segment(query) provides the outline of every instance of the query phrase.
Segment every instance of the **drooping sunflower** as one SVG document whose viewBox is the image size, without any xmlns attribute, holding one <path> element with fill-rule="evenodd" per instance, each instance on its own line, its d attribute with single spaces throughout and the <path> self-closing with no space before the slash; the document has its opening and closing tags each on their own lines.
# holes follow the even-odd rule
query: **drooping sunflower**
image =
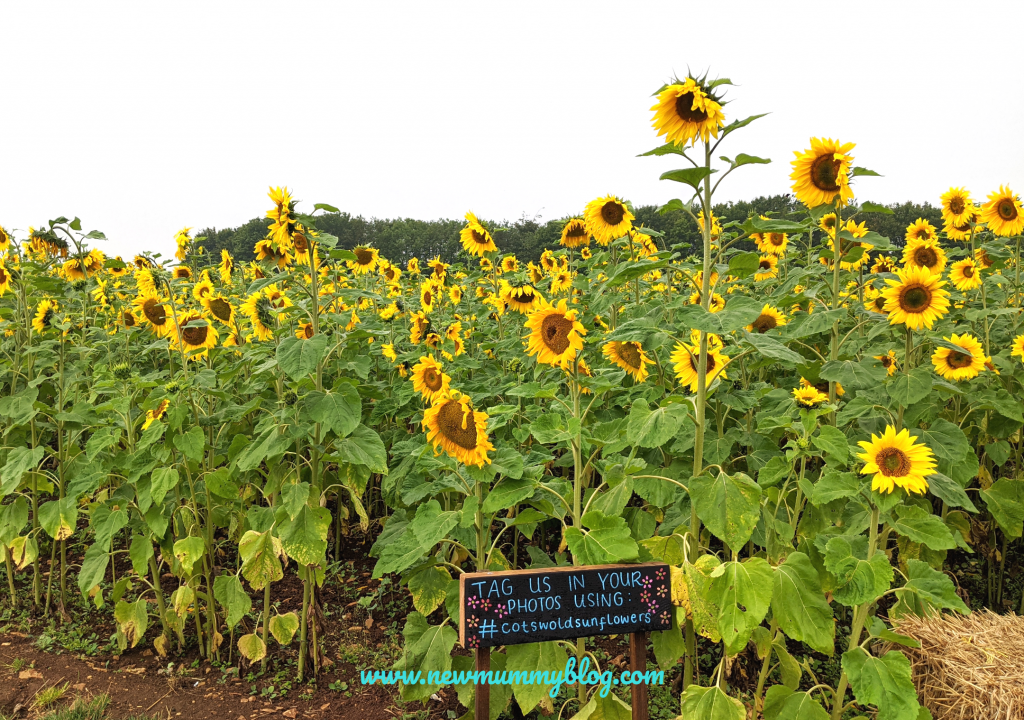
<svg viewBox="0 0 1024 720">
<path fill-rule="evenodd" d="M 301 340 L 308 340 L 315 336 L 314 330 L 311 322 L 300 321 L 295 331 L 296 337 Z"/>
<path fill-rule="evenodd" d="M 486 413 L 473 410 L 469 398 L 453 390 L 438 396 L 430 407 L 424 411 L 423 425 L 427 433 L 427 440 L 434 446 L 435 454 L 439 454 L 442 449 L 450 456 L 466 465 L 483 466 L 491 462 L 487 453 L 495 448 L 488 439 L 486 430 L 488 417 Z"/>
<path fill-rule="evenodd" d="M 936 241 L 938 236 L 936 229 L 930 222 L 922 218 L 917 218 L 914 222 L 907 226 L 905 234 L 905 239 L 908 244 L 912 241 Z"/>
<path fill-rule="evenodd" d="M 602 352 L 612 363 L 624 370 L 637 382 L 643 382 L 649 374 L 646 366 L 654 363 L 642 348 L 641 343 L 633 341 L 620 342 L 616 341 L 611 341 L 604 344 Z"/>
<path fill-rule="evenodd" d="M 412 369 L 412 380 L 414 390 L 422 394 L 424 400 L 430 402 L 436 397 L 448 391 L 450 387 L 450 376 L 442 372 L 442 365 L 432 357 L 427 355 L 421 357 L 419 361 Z"/>
<path fill-rule="evenodd" d="M 383 356 L 393 363 L 397 362 L 397 354 L 393 344 L 388 344 L 386 343 L 381 345 L 381 351 Z"/>
<path fill-rule="evenodd" d="M 468 224 L 460 231 L 460 239 L 463 247 L 471 256 L 480 257 L 489 252 L 496 252 L 497 248 L 489 231 L 483 226 L 472 212 L 467 212 L 465 216 Z"/>
<path fill-rule="evenodd" d="M 687 77 L 685 81 L 666 85 L 657 95 L 657 103 L 649 109 L 655 112 L 652 125 L 657 131 L 658 136 L 666 135 L 666 142 L 681 145 L 695 142 L 699 138 L 706 143 L 712 136 L 717 138 L 719 129 L 724 125 L 724 115 L 721 102 L 695 79 Z"/>
<path fill-rule="evenodd" d="M 189 234 L 192 228 L 187 227 L 178 231 L 175 237 L 176 247 L 175 258 L 181 262 L 185 261 L 187 257 L 187 253 L 192 240 Z"/>
<path fill-rule="evenodd" d="M 997 236 L 1008 237 L 1019 235 L 1024 231 L 1024 208 L 1019 197 L 1007 186 L 1001 186 L 998 191 L 989 194 L 988 200 L 982 207 L 980 213 L 980 220 L 986 223 L 989 229 Z"/>
<path fill-rule="evenodd" d="M 221 254 L 221 261 L 218 267 L 218 271 L 222 282 L 227 285 L 230 285 L 232 281 L 232 272 L 234 268 L 234 262 L 231 256 L 226 249 L 222 249 Z"/>
<path fill-rule="evenodd" d="M 961 187 L 951 187 L 947 192 L 941 195 L 942 216 L 946 224 L 960 225 L 971 221 L 974 215 L 973 202 L 968 191 Z"/>
<path fill-rule="evenodd" d="M 712 293 L 711 301 L 708 308 L 709 312 L 714 313 L 719 312 L 725 308 L 725 299 L 718 293 Z M 693 305 L 697 305 L 701 304 L 701 296 L 699 291 L 692 293 L 689 299 L 689 303 Z"/>
<path fill-rule="evenodd" d="M 930 329 L 936 321 L 947 313 L 949 308 L 948 293 L 942 289 L 945 283 L 940 276 L 932 273 L 925 267 L 914 267 L 896 271 L 898 280 L 886 280 L 888 287 L 882 291 L 885 301 L 884 308 L 888 314 L 890 324 L 902 323 L 912 330 L 917 330 L 923 327 Z"/>
<path fill-rule="evenodd" d="M 37 333 L 41 334 L 51 327 L 54 316 L 58 309 L 57 303 L 48 297 L 38 303 L 32 323 L 32 327 Z"/>
<path fill-rule="evenodd" d="M 539 303 L 543 301 L 543 297 L 535 288 L 528 284 L 518 285 L 512 285 L 504 281 L 500 290 L 500 296 L 510 308 L 522 314 L 526 314 L 533 310 Z"/>
<path fill-rule="evenodd" d="M 9 250 L 11 243 L 11 238 L 9 233 L 0 225 L 0 254 L 5 254 Z"/>
<path fill-rule="evenodd" d="M 903 262 L 906 267 L 919 267 L 926 268 L 934 274 L 940 274 L 946 265 L 946 253 L 938 244 L 938 239 L 909 239 L 904 249 Z"/>
<path fill-rule="evenodd" d="M 970 258 L 966 258 L 950 265 L 949 279 L 957 290 L 964 291 L 974 290 L 980 287 L 982 283 L 982 278 L 976 263 Z"/>
<path fill-rule="evenodd" d="M 889 350 L 885 355 L 873 356 L 875 360 L 879 360 L 884 368 L 886 368 L 888 376 L 893 376 L 897 370 L 897 360 L 895 352 L 893 350 Z"/>
<path fill-rule="evenodd" d="M 190 280 L 192 277 L 192 270 L 186 265 L 178 265 L 173 270 L 172 277 L 176 280 Z"/>
<path fill-rule="evenodd" d="M 968 241 L 972 234 L 972 223 L 976 221 L 977 217 L 977 208 L 973 208 L 970 218 L 961 222 L 949 221 L 944 222 L 944 231 L 949 239 L 959 241 Z M 982 226 L 976 228 L 980 230 Z"/>
<path fill-rule="evenodd" d="M 85 269 L 83 261 L 79 258 L 71 258 L 62 264 L 60 272 L 67 280 L 72 282 L 86 279 L 87 275 Z"/>
<path fill-rule="evenodd" d="M 352 250 L 356 257 L 355 260 L 347 261 L 346 265 L 355 275 L 363 275 L 373 272 L 377 267 L 379 260 L 379 252 L 376 248 L 360 245 Z"/>
<path fill-rule="evenodd" d="M 430 327 L 430 321 L 424 312 L 413 312 L 410 316 L 410 342 L 413 344 L 419 344 L 424 338 Z"/>
<path fill-rule="evenodd" d="M 688 345 L 681 343 L 677 343 L 670 357 L 677 378 L 681 384 L 689 387 L 690 392 L 696 393 L 698 388 L 699 345 Z M 706 365 L 706 383 L 708 387 L 717 378 L 728 379 L 725 370 L 728 357 L 712 347 L 709 342 Z"/>
<path fill-rule="evenodd" d="M 591 238 L 590 234 L 587 230 L 586 221 L 581 217 L 572 217 L 563 227 L 560 238 L 560 244 L 565 247 L 572 248 L 589 245 Z"/>
<path fill-rule="evenodd" d="M 721 234 L 722 230 L 719 219 L 712 211 L 711 215 L 712 221 L 711 223 L 710 238 L 712 242 L 717 241 Z M 698 214 L 697 221 L 700 230 L 703 234 L 705 222 L 703 211 L 702 209 Z"/>
<path fill-rule="evenodd" d="M 145 319 L 151 329 L 160 337 L 167 337 L 173 330 L 173 324 L 172 315 L 165 306 L 165 300 L 153 293 L 141 292 L 132 302 L 140 318 Z"/>
<path fill-rule="evenodd" d="M 566 270 L 562 270 L 555 273 L 552 277 L 550 285 L 550 291 L 552 295 L 556 295 L 570 288 L 573 282 L 573 274 Z"/>
<path fill-rule="evenodd" d="M 532 262 L 528 262 L 527 269 L 531 283 L 536 286 L 543 282 L 545 277 L 543 269 Z"/>
<path fill-rule="evenodd" d="M 833 204 L 838 198 L 841 205 L 846 205 L 853 197 L 853 193 L 849 186 L 849 171 L 853 158 L 849 153 L 855 146 L 854 142 L 843 144 L 828 138 L 811 138 L 811 148 L 802 152 L 795 152 L 796 158 L 792 163 L 793 171 L 790 177 L 793 181 L 792 188 L 799 201 L 812 208 L 825 204 Z"/>
<path fill-rule="evenodd" d="M 420 268 L 418 259 L 415 257 L 413 257 L 408 260 L 406 268 L 409 273 L 415 275 L 420 274 Z"/>
<path fill-rule="evenodd" d="M 820 391 L 813 387 L 804 387 L 793 388 L 792 394 L 797 404 L 804 407 L 812 408 L 829 401 L 828 394 L 820 392 Z"/>
<path fill-rule="evenodd" d="M 538 362 L 560 367 L 567 370 L 583 346 L 583 336 L 587 331 L 577 318 L 577 310 L 567 309 L 567 301 L 563 299 L 557 305 L 553 305 L 544 300 L 540 300 L 534 310 L 529 314 L 524 326 L 529 330 L 527 352 L 529 356 L 537 355 Z"/>
<path fill-rule="evenodd" d="M 782 312 L 768 304 L 765 304 L 760 314 L 751 324 L 746 327 L 746 331 L 762 334 L 776 328 L 787 324 L 787 320 Z"/>
<path fill-rule="evenodd" d="M 945 340 L 962 349 L 962 351 L 954 350 L 947 347 L 938 347 L 932 355 L 931 359 L 936 372 L 945 379 L 957 382 L 974 378 L 985 368 L 986 357 L 982 346 L 978 339 L 968 333 L 961 335 L 953 334 Z"/>
<path fill-rule="evenodd" d="M 927 445 L 917 443 L 917 437 L 909 435 L 909 430 L 905 429 L 898 432 L 890 424 L 880 436 L 872 434 L 870 442 L 861 440 L 858 444 L 866 451 L 858 456 L 865 464 L 860 473 L 873 476 L 871 489 L 882 493 L 892 493 L 897 486 L 913 493 L 924 494 L 928 487 L 927 477 L 935 472 L 936 466 L 934 455 Z"/>
<path fill-rule="evenodd" d="M 760 281 L 770 279 L 776 277 L 778 272 L 777 268 L 778 260 L 776 255 L 767 254 L 760 257 L 758 268 L 754 277 L 755 281 Z"/>
<path fill-rule="evenodd" d="M 233 306 L 228 298 L 221 294 L 209 294 L 202 299 L 202 303 L 213 317 L 225 325 L 230 326 L 234 324 L 235 311 Z"/>
<path fill-rule="evenodd" d="M 874 262 L 869 271 L 874 274 L 881 273 L 895 273 L 898 266 L 895 260 L 887 256 L 877 256 L 874 261 Z"/>
<path fill-rule="evenodd" d="M 609 195 L 592 200 L 587 204 L 584 215 L 587 230 L 599 245 L 606 246 L 614 240 L 625 236 L 632 227 L 634 216 L 624 201 L 613 195 Z"/>
<path fill-rule="evenodd" d="M 170 404 L 167 399 L 162 399 L 155 408 L 146 411 L 145 420 L 142 429 L 145 430 L 149 428 L 152 423 L 162 418 L 166 412 Z"/>
<path fill-rule="evenodd" d="M 820 380 L 816 383 L 812 383 L 802 376 L 800 382 L 801 387 L 809 388 L 813 388 L 827 395 L 829 391 L 829 382 L 825 380 Z M 845 395 L 845 390 L 839 382 L 836 382 L 836 396 L 841 397 Z"/>
<path fill-rule="evenodd" d="M 178 331 L 172 337 L 172 345 L 183 348 L 187 357 L 197 360 L 205 357 L 208 349 L 216 347 L 219 337 L 217 330 L 205 315 L 197 311 L 192 311 L 181 314 L 178 319 L 179 323 Z"/>
<path fill-rule="evenodd" d="M 253 336 L 260 341 L 266 341 L 273 338 L 277 320 L 270 301 L 266 294 L 266 287 L 250 295 L 240 307 L 240 312 L 247 316 L 253 328 Z"/>
</svg>

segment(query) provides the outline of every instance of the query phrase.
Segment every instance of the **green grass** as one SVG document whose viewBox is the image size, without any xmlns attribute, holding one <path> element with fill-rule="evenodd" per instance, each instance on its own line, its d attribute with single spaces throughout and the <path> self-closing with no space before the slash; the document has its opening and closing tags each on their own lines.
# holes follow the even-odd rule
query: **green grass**
<svg viewBox="0 0 1024 720">
<path fill-rule="evenodd" d="M 69 706 L 51 712 L 40 718 L 40 720 L 102 720 L 111 698 L 105 694 L 101 694 L 89 700 L 78 698 Z"/>
<path fill-rule="evenodd" d="M 39 710 L 43 710 L 53 705 L 62 698 L 69 687 L 70 683 L 65 683 L 63 686 L 56 685 L 43 689 L 36 694 L 32 704 L 33 708 Z"/>
</svg>

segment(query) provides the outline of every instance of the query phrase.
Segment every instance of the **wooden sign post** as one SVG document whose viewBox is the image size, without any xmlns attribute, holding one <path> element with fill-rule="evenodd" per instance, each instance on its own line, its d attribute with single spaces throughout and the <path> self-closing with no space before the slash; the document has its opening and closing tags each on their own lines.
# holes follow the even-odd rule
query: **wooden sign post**
<svg viewBox="0 0 1024 720">
<path fill-rule="evenodd" d="M 673 610 L 671 603 L 671 583 L 668 565 L 663 562 L 615 565 L 559 567 L 501 572 L 465 573 L 460 576 L 460 643 L 475 650 L 475 669 L 486 673 L 490 668 L 490 647 L 613 634 L 630 634 L 630 670 L 646 671 L 646 638 L 649 631 L 670 629 Z M 631 687 L 633 720 L 646 720 L 648 716 L 647 685 L 634 683 Z M 477 684 L 475 696 L 475 720 L 487 720 L 489 708 L 489 685 Z"/>
</svg>

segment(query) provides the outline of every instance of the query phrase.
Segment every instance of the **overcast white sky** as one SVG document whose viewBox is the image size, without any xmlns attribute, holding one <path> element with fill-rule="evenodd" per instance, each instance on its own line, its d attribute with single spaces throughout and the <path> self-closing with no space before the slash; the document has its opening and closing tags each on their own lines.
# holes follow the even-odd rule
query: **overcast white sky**
<svg viewBox="0 0 1024 720">
<path fill-rule="evenodd" d="M 878 202 L 936 200 L 951 184 L 966 185 L 979 197 L 1005 182 L 1024 192 L 1024 60 L 1020 48 L 1023 2 L 596 2 L 243 2 L 177 2 L 169 3 L 4 3 L 0 8 L 3 53 L 0 223 L 17 234 L 58 215 L 81 216 L 85 228 L 106 232 L 105 252 L 127 256 L 142 249 L 167 252 L 179 227 L 234 226 L 265 212 L 267 185 L 286 185 L 305 203 L 327 202 L 364 217 L 459 217 L 468 209 L 493 220 L 539 214 L 546 220 L 573 213 L 598 194 L 616 193 L 642 205 L 680 196 L 681 186 L 657 178 L 680 163 L 668 158 L 635 158 L 660 143 L 650 125 L 651 93 L 672 74 L 707 69 L 738 84 L 728 93 L 727 121 L 759 112 L 773 113 L 732 137 L 720 150 L 771 157 L 772 165 L 745 167 L 723 183 L 718 199 L 742 199 L 788 191 L 791 153 L 806 146 L 812 134 L 856 142 L 855 162 L 885 175 L 859 181 L 858 196 Z"/>
</svg>

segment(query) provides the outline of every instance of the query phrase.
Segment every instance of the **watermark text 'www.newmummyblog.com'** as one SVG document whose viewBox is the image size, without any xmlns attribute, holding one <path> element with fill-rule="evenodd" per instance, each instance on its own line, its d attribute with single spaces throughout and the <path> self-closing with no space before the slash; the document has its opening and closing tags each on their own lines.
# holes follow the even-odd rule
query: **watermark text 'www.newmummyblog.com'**
<svg viewBox="0 0 1024 720">
<path fill-rule="evenodd" d="M 584 657 L 576 669 L 576 658 L 569 658 L 564 671 L 435 671 L 360 671 L 362 685 L 370 685 L 379 682 L 385 685 L 401 684 L 410 685 L 455 685 L 478 684 L 501 685 L 526 685 L 530 684 L 551 685 L 549 693 L 552 698 L 556 697 L 563 685 L 601 685 L 599 695 L 606 698 L 612 687 L 619 685 L 664 684 L 664 671 L 623 671 L 616 677 L 612 670 L 599 671 L 590 667 L 589 657 Z"/>
</svg>

